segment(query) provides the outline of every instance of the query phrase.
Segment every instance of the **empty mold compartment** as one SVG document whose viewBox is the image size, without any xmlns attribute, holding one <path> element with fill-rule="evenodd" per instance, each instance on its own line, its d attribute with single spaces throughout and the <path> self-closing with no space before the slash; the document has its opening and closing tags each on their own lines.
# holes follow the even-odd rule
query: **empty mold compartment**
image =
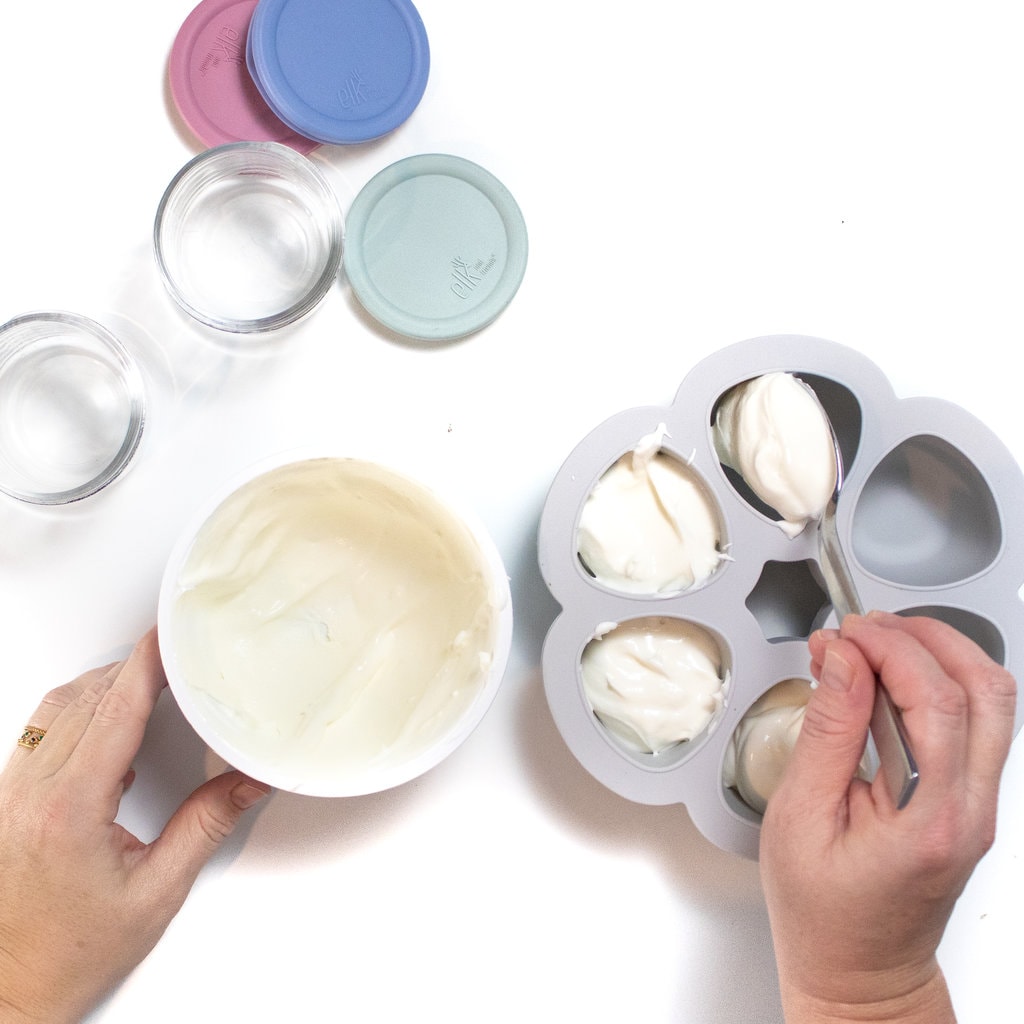
<svg viewBox="0 0 1024 1024">
<path fill-rule="evenodd" d="M 809 688 L 807 638 L 819 626 L 835 622 L 818 561 L 818 533 L 813 523 L 788 533 L 740 477 L 723 465 L 715 445 L 714 419 L 726 394 L 743 383 L 776 373 L 796 377 L 813 390 L 835 428 L 846 470 L 836 526 L 866 607 L 935 617 L 959 629 L 1019 677 L 1024 663 L 1009 638 L 1024 635 L 1024 608 L 1018 592 L 1024 579 L 1024 540 L 1007 528 L 1006 510 L 1024 507 L 1024 476 L 1002 443 L 964 410 L 935 398 L 898 399 L 881 371 L 856 351 L 817 338 L 773 336 L 735 344 L 703 360 L 687 374 L 670 404 L 625 410 L 595 427 L 568 456 L 552 483 L 541 516 L 537 553 L 544 581 L 561 608 L 545 639 L 541 662 L 545 693 L 560 735 L 584 768 L 610 789 L 632 800 L 652 804 L 682 803 L 703 835 L 722 848 L 750 858 L 758 854 L 761 814 L 756 798 L 741 794 L 736 775 L 737 740 L 758 734 L 763 748 L 773 743 L 743 719 L 779 683 L 805 694 Z M 713 639 L 721 655 L 722 686 L 705 728 L 688 738 L 640 738 L 636 726 L 618 724 L 583 679 L 618 632 L 635 677 L 603 680 L 604 691 L 642 692 L 641 678 L 656 661 L 651 638 L 669 622 L 690 624 Z M 663 564 L 683 557 L 684 542 L 649 475 L 651 464 L 688 483 L 681 489 L 699 502 L 718 562 L 703 580 L 637 570 L 655 538 Z M 591 550 L 594 506 L 607 500 L 611 511 L 603 515 L 604 545 L 618 550 L 618 578 Z M 649 502 L 609 499 L 632 488 Z M 708 689 L 695 688 L 693 700 L 709 700 Z M 1024 707 L 1018 707 L 1016 730 L 1024 717 Z"/>
<path fill-rule="evenodd" d="M 996 559 L 1002 545 L 1002 524 L 994 496 L 983 474 L 957 447 L 940 437 L 922 434 L 905 439 L 881 459 L 861 489 L 852 524 L 853 555 L 865 569 L 882 579 L 907 587 L 948 587 L 981 573 Z"/>
<path fill-rule="evenodd" d="M 995 622 L 975 612 L 960 607 L 931 604 L 915 606 L 897 610 L 899 614 L 910 617 L 921 616 L 931 618 L 947 623 L 969 638 L 996 662 L 1004 665 L 1008 664 L 1008 647 L 1006 639 Z"/>
</svg>

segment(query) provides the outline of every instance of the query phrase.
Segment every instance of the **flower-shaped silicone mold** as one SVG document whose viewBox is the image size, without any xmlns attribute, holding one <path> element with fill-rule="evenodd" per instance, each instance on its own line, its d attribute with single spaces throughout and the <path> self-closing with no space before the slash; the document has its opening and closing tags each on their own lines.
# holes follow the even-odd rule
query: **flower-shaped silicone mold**
<svg viewBox="0 0 1024 1024">
<path fill-rule="evenodd" d="M 815 390 L 837 431 L 847 470 L 837 527 L 865 606 L 903 613 L 928 614 L 953 624 L 1019 677 L 1024 665 L 1017 638 L 1024 636 L 1024 607 L 1017 593 L 1024 579 L 1024 538 L 1009 530 L 1010 510 L 1024 506 L 1024 476 L 1004 445 L 979 421 L 952 403 L 930 398 L 897 398 L 884 374 L 868 360 L 849 348 L 810 337 L 772 336 L 735 344 L 702 361 L 685 377 L 671 405 L 629 409 L 599 424 L 570 454 L 552 483 L 539 526 L 539 561 L 544 580 L 562 609 L 545 638 L 542 664 L 546 695 L 560 734 L 583 766 L 607 787 L 632 800 L 652 804 L 684 803 L 699 829 L 720 848 L 756 858 L 761 817 L 722 780 L 730 736 L 754 702 L 781 680 L 808 678 L 807 635 L 834 617 L 820 577 L 815 526 L 790 539 L 735 473 L 722 467 L 714 450 L 711 427 L 717 403 L 733 386 L 775 370 L 794 373 Z M 711 499 L 724 557 L 711 576 L 687 590 L 632 594 L 603 582 L 580 559 L 578 535 L 582 512 L 595 487 L 614 463 L 657 436 L 663 452 L 681 461 Z M 599 718 L 585 692 L 581 661 L 590 642 L 617 624 L 647 619 L 676 619 L 700 628 L 717 643 L 726 680 L 722 703 L 699 734 L 650 754 Z"/>
</svg>

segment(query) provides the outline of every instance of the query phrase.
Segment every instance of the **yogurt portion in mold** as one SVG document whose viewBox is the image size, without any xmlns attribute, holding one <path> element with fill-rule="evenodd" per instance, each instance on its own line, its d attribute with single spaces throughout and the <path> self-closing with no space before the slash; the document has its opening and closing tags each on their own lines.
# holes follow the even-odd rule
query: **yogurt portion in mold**
<svg viewBox="0 0 1024 1024">
<path fill-rule="evenodd" d="M 689 589 L 709 579 L 723 559 L 720 526 L 716 503 L 693 469 L 661 447 L 667 432 L 665 426 L 639 440 L 635 448 L 618 459 L 601 477 L 588 496 L 581 513 L 577 533 L 577 550 L 584 567 L 601 583 L 622 593 L 645 594 L 671 593 Z"/>
<path fill-rule="evenodd" d="M 507 578 L 488 560 L 472 530 L 427 488 L 378 464 L 351 459 L 313 459 L 280 466 L 249 481 L 224 500 L 199 529 L 177 574 L 160 644 L 168 642 L 188 718 L 198 715 L 221 742 L 214 748 L 232 763 L 282 788 L 328 795 L 351 795 L 384 789 L 418 773 L 407 766 L 458 744 L 452 738 L 490 680 L 503 611 L 507 613 Z"/>
<path fill-rule="evenodd" d="M 778 683 L 759 698 L 744 715 L 730 739 L 723 768 L 723 782 L 726 787 L 735 789 L 743 801 L 756 812 L 763 814 L 782 777 L 802 727 L 807 702 L 811 693 L 811 683 L 805 679 L 791 678 Z"/>
<path fill-rule="evenodd" d="M 714 446 L 722 464 L 735 470 L 755 494 L 782 517 L 778 525 L 790 537 L 796 537 L 809 522 L 819 518 L 834 490 L 836 479 L 834 450 L 829 425 L 807 387 L 790 373 L 772 372 L 749 380 L 731 389 L 717 407 L 712 433 Z"/>
<path fill-rule="evenodd" d="M 600 627 L 581 655 L 582 686 L 590 706 L 606 728 L 630 747 L 644 753 L 654 754 L 704 733 L 724 703 L 729 679 L 718 643 L 710 633 L 694 623 L 666 616 L 650 616 L 617 624 L 608 622 Z"/>
<path fill-rule="evenodd" d="M 807 705 L 812 691 L 812 684 L 804 678 L 789 678 L 775 684 L 755 702 L 744 715 L 729 741 L 723 766 L 723 785 L 733 789 L 748 806 L 762 815 L 782 779 L 803 724 Z M 866 780 L 871 778 L 869 757 L 865 754 L 858 771 L 858 777 Z"/>
</svg>

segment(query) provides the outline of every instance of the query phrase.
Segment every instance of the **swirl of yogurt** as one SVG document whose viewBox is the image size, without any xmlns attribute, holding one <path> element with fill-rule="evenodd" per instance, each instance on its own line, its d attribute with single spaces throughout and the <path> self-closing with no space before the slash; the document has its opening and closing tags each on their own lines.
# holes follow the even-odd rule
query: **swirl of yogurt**
<svg viewBox="0 0 1024 1024">
<path fill-rule="evenodd" d="M 592 709 L 608 730 L 642 753 L 656 753 L 702 734 L 722 706 L 729 682 L 718 643 L 706 630 L 693 623 L 669 617 L 651 616 L 620 623 L 604 623 L 584 650 L 580 664 L 584 690 Z"/>
<path fill-rule="evenodd" d="M 262 474 L 236 490 L 210 516 L 195 537 L 176 582 L 170 622 L 177 665 L 187 687 L 216 724 L 225 743 L 272 769 L 289 789 L 322 792 L 344 785 L 351 792 L 372 792 L 448 738 L 481 691 L 491 665 L 503 591 L 497 584 L 471 531 L 428 488 L 372 462 L 326 458 L 293 463 Z"/>
<path fill-rule="evenodd" d="M 580 517 L 577 540 L 579 556 L 588 570 L 601 582 L 621 592 L 647 594 L 674 592 L 689 589 L 710 577 L 724 557 L 721 550 L 721 532 L 715 503 L 693 469 L 661 448 L 667 430 L 664 425 L 640 440 L 632 451 L 624 455 L 607 470 L 588 496 Z"/>
</svg>

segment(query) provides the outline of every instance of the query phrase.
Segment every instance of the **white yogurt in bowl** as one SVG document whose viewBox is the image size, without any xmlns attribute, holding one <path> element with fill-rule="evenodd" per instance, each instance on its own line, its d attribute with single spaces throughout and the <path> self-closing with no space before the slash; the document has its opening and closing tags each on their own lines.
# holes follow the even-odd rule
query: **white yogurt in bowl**
<svg viewBox="0 0 1024 1024">
<path fill-rule="evenodd" d="M 230 764 L 278 788 L 320 796 L 350 796 L 383 790 L 417 777 L 451 753 L 480 721 L 497 691 L 509 653 L 512 614 L 507 575 L 494 545 L 475 519 L 415 479 L 372 461 L 330 457 L 288 462 L 260 470 L 212 506 L 184 534 L 168 564 L 161 589 L 159 620 L 160 647 L 170 686 L 184 714 L 205 742 Z"/>
</svg>

